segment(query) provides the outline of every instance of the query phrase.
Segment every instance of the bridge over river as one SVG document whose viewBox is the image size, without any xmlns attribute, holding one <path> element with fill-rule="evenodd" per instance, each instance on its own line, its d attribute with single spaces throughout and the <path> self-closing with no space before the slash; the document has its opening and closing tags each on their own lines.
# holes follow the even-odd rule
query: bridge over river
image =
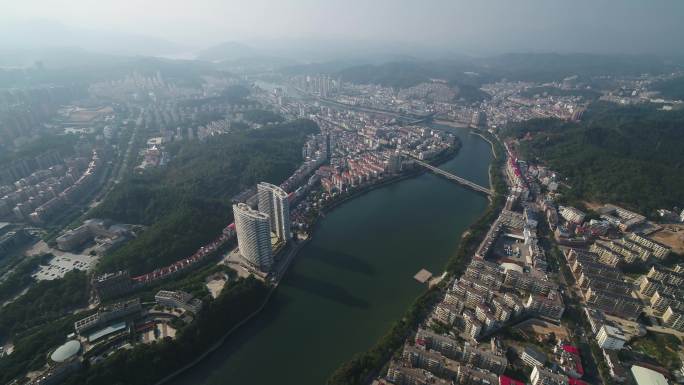
<svg viewBox="0 0 684 385">
<path fill-rule="evenodd" d="M 410 157 L 419 165 L 426 168 L 434 173 L 444 177 L 455 182 L 479 192 L 492 196 L 495 194 L 491 189 L 484 187 L 466 179 L 445 171 L 413 157 Z"/>
</svg>

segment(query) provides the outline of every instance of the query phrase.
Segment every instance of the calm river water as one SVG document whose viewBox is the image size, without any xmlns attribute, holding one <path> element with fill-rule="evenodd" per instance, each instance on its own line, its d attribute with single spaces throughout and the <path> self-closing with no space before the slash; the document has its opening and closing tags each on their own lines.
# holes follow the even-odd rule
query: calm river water
<svg viewBox="0 0 684 385">
<path fill-rule="evenodd" d="M 436 274 L 441 274 L 448 258 L 454 253 L 462 233 L 486 208 L 487 200 L 484 196 L 427 172 L 426 174 L 372 191 L 337 208 L 322 220 L 311 242 L 302 249 L 263 312 L 227 340 L 224 345 L 202 362 L 171 382 L 175 385 L 217 384 L 252 385 L 289 384 L 298 385 L 323 385 L 330 374 L 339 364 L 373 345 L 406 310 L 425 288 L 411 277 L 423 267 Z M 450 129 L 461 138 L 463 145 L 457 156 L 440 167 L 488 187 L 488 169 L 491 159 L 490 145 L 465 129 Z"/>
</svg>

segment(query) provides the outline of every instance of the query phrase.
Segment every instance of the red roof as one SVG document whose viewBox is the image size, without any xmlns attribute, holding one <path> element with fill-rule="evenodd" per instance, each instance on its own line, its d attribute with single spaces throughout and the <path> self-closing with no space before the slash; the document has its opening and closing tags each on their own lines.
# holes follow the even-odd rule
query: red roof
<svg viewBox="0 0 684 385">
<path fill-rule="evenodd" d="M 579 356 L 580 354 L 579 350 L 577 347 L 570 345 L 563 345 L 562 348 L 565 351 Z"/>
<path fill-rule="evenodd" d="M 157 269 L 149 273 L 139 276 L 133 277 L 132 280 L 139 282 L 148 282 L 155 279 L 162 278 L 170 274 L 178 271 L 192 264 L 201 260 L 202 258 L 218 249 L 228 238 L 224 234 L 206 246 L 203 246 L 191 256 L 176 262 L 168 266 Z M 234 222 L 227 227 L 234 226 Z"/>
<path fill-rule="evenodd" d="M 582 376 L 584 375 L 584 371 L 583 367 L 581 363 L 581 357 L 579 349 L 577 347 L 570 345 L 563 345 L 562 348 L 563 350 L 576 356 L 577 358 L 575 361 L 576 370 L 579 375 Z M 580 385 L 582 384 L 577 384 Z"/>
<path fill-rule="evenodd" d="M 499 384 L 502 385 L 525 385 L 524 382 L 519 381 L 511 378 L 504 375 L 500 375 L 499 378 Z"/>
</svg>

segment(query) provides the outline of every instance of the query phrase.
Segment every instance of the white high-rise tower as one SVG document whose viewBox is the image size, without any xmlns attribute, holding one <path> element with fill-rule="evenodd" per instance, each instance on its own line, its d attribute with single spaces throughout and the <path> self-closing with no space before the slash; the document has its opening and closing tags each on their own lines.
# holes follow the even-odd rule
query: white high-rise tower
<svg viewBox="0 0 684 385">
<path fill-rule="evenodd" d="M 263 271 L 269 271 L 273 263 L 273 258 L 271 242 L 271 229 L 269 216 L 256 210 L 243 203 L 233 205 L 233 210 L 240 254 L 248 261 Z"/>
<path fill-rule="evenodd" d="M 259 211 L 269 216 L 270 220 L 271 230 L 276 234 L 278 238 L 284 242 L 288 242 L 291 238 L 288 194 L 281 188 L 272 184 L 262 182 L 257 185 L 258 205 Z"/>
</svg>

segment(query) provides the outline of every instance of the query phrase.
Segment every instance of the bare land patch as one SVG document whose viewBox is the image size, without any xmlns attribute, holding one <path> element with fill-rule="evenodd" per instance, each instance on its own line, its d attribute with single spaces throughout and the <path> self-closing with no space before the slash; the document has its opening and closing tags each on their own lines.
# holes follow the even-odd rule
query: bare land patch
<svg viewBox="0 0 684 385">
<path fill-rule="evenodd" d="M 667 246 L 671 248 L 675 253 L 680 254 L 684 254 L 684 224 L 663 224 L 661 230 L 654 233 L 651 236 L 654 240 Z"/>
</svg>

